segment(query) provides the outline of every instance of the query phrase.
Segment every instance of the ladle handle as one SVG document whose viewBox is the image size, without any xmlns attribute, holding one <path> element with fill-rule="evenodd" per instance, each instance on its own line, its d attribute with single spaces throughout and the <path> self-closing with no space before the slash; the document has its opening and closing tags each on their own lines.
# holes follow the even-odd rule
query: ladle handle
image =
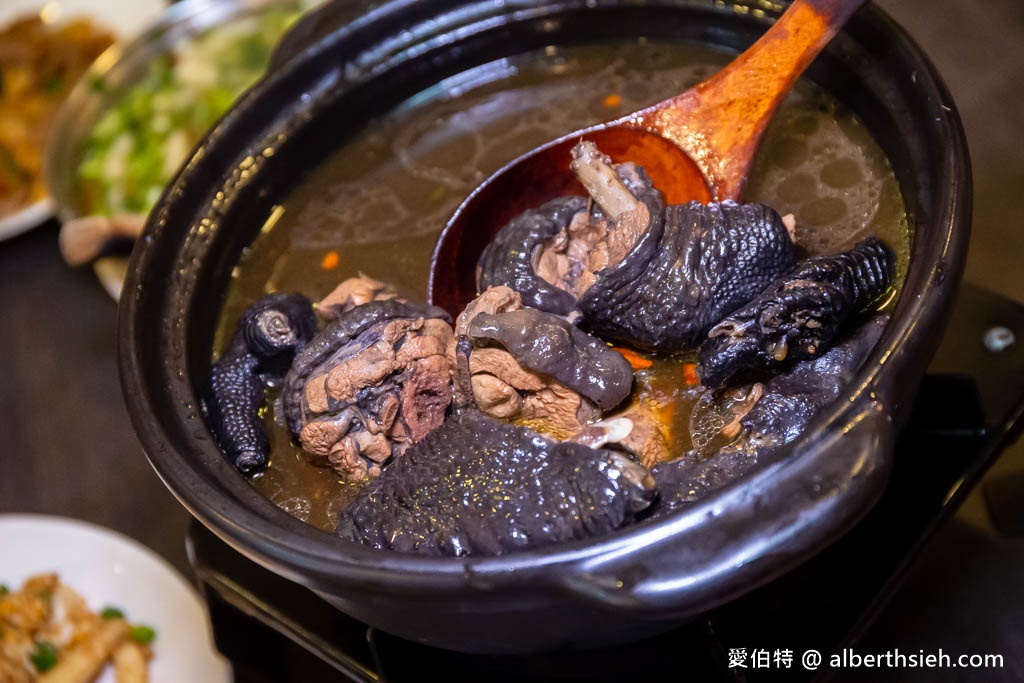
<svg viewBox="0 0 1024 683">
<path fill-rule="evenodd" d="M 758 41 L 721 71 L 694 88 L 641 112 L 634 124 L 655 132 L 673 141 L 701 165 L 716 199 L 738 199 L 755 154 L 761 136 L 782 100 L 805 69 L 851 17 L 868 0 L 796 0 Z"/>
</svg>

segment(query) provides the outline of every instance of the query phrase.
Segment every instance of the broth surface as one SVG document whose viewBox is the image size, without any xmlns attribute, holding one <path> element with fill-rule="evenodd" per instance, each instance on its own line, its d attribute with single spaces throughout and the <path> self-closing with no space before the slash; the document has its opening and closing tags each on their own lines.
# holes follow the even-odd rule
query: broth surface
<svg viewBox="0 0 1024 683">
<path fill-rule="evenodd" d="M 394 284 L 402 297 L 426 302 L 430 258 L 440 230 L 465 196 L 489 175 L 521 153 L 573 129 L 616 117 L 699 83 L 732 57 L 703 46 L 636 41 L 598 46 L 546 49 L 485 65 L 446 80 L 418 95 L 356 136 L 290 194 L 275 213 L 276 222 L 248 248 L 235 272 L 221 319 L 216 348 L 222 349 L 242 311 L 254 300 L 272 291 L 300 291 L 316 302 L 345 278 L 361 273 Z M 768 130 L 745 194 L 745 201 L 762 202 L 797 218 L 797 243 L 808 254 L 837 253 L 873 233 L 886 242 L 898 256 L 897 289 L 903 278 L 909 253 L 909 230 L 900 190 L 883 152 L 854 116 L 812 84 L 802 81 L 787 100 Z M 256 488 L 284 510 L 320 528 L 332 530 L 339 513 L 360 487 L 340 482 L 331 470 L 309 465 L 283 425 L 272 422 L 273 409 L 266 419 L 272 446 L 270 466 L 251 480 Z M 666 408 L 677 455 L 689 448 L 688 420 L 697 396 L 683 381 L 685 358 L 656 359 L 653 367 L 638 374 L 638 393 Z"/>
</svg>

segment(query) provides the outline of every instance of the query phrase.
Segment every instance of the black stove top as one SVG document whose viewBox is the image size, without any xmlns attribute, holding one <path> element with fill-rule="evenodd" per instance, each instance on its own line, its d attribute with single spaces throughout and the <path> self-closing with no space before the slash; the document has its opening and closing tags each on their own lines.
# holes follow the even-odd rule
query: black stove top
<svg viewBox="0 0 1024 683">
<path fill-rule="evenodd" d="M 1000 338 L 992 329 L 1005 328 L 1024 341 L 1024 307 L 968 285 L 962 289 L 951 326 L 921 388 L 911 416 L 898 441 L 890 485 L 876 507 L 851 533 L 781 579 L 658 637 L 612 649 L 560 652 L 524 658 L 496 658 L 452 653 L 409 642 L 371 628 L 339 612 L 306 589 L 266 571 L 229 548 L 196 522 L 189 536 L 190 556 L 209 607 L 217 646 L 233 662 L 239 683 L 310 681 L 417 681 L 441 677 L 447 681 L 587 681 L 664 680 L 666 672 L 676 672 L 672 680 L 721 681 L 826 680 L 830 672 L 828 665 L 808 670 L 802 657 L 812 648 L 825 657 L 856 645 L 897 589 L 915 557 L 1024 425 L 1024 342 L 996 352 L 985 346 L 984 336 Z"/>
</svg>

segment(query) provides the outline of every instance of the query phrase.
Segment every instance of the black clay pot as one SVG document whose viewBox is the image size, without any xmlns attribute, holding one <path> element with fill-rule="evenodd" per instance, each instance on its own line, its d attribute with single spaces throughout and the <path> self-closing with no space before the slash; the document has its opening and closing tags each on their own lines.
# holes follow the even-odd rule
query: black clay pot
<svg viewBox="0 0 1024 683">
<path fill-rule="evenodd" d="M 500 3 L 399 0 L 370 9 L 354 1 L 329 5 L 286 40 L 278 68 L 244 97 L 212 131 L 162 197 L 133 256 L 120 310 L 120 361 L 124 393 L 135 428 L 156 471 L 187 508 L 221 538 L 262 565 L 313 590 L 345 612 L 386 631 L 432 645 L 479 653 L 523 653 L 568 645 L 591 647 L 645 636 L 745 593 L 794 567 L 848 530 L 873 505 L 888 482 L 895 433 L 941 335 L 962 273 L 969 233 L 970 171 L 965 139 L 952 101 L 927 59 L 897 26 L 873 6 L 860 11 L 807 74 L 855 110 L 890 157 L 911 213 L 913 240 L 909 273 L 890 325 L 868 363 L 843 397 L 816 419 L 785 460 L 745 477 L 677 516 L 636 525 L 606 539 L 505 557 L 467 560 L 432 559 L 348 546 L 282 512 L 256 492 L 222 457 L 207 429 L 197 396 L 209 370 L 213 332 L 232 268 L 273 207 L 305 170 L 314 166 L 363 123 L 451 74 L 504 56 L 552 44 L 582 43 L 636 36 L 699 41 L 741 51 L 764 31 L 772 13 L 736 11 L 735 3 L 718 0 L 655 0 L 617 3 L 604 0 L 516 0 Z"/>
</svg>

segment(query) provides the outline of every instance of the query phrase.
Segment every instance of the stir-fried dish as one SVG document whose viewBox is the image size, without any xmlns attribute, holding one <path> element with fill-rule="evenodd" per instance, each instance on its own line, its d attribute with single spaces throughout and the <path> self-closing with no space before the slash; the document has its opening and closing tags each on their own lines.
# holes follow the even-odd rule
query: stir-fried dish
<svg viewBox="0 0 1024 683">
<path fill-rule="evenodd" d="M 89 19 L 81 18 L 56 24 L 45 23 L 38 15 L 16 20 L 0 30 L 0 218 L 45 197 L 46 191 L 42 178 L 43 155 L 50 129 L 59 106 L 82 73 L 114 40 L 112 33 Z"/>
<path fill-rule="evenodd" d="M 148 667 L 153 654 L 150 647 L 156 635 L 152 627 L 130 623 L 120 608 L 111 605 L 94 612 L 83 597 L 53 574 L 41 574 L 27 578 L 16 591 L 0 583 L 0 683 L 91 683 L 108 667 L 113 671 L 115 683 L 145 683 L 149 680 Z"/>
</svg>

